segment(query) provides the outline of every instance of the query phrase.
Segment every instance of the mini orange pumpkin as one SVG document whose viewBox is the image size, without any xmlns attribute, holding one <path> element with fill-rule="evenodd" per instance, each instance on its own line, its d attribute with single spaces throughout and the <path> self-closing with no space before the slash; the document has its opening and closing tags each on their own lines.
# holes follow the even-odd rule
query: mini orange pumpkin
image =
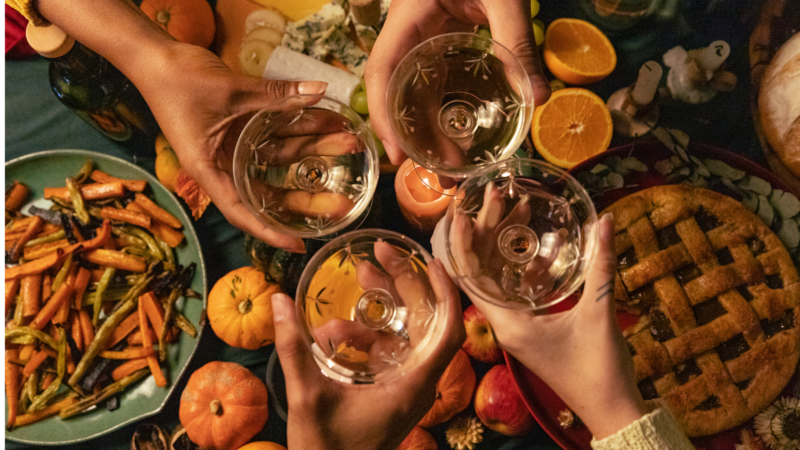
<svg viewBox="0 0 800 450">
<path fill-rule="evenodd" d="M 265 384 L 245 367 L 235 363 L 213 361 L 194 372 L 188 381 L 180 400 L 179 419 L 191 441 L 205 449 L 227 450 L 239 448 L 246 443 L 262 429 L 268 418 L 267 391 Z"/>
<path fill-rule="evenodd" d="M 207 48 L 212 44 L 215 33 L 215 21 L 213 12 L 207 0 L 143 0 L 139 6 L 142 11 L 179 42 L 187 43 Z"/>
<path fill-rule="evenodd" d="M 418 425 L 422 427 L 431 427 L 445 422 L 469 406 L 477 381 L 475 372 L 470 362 L 469 356 L 462 349 L 458 351 L 437 383 L 436 390 L 436 399 L 431 409 L 423 418 Z"/>
<path fill-rule="evenodd" d="M 207 315 L 211 326 L 217 336 L 230 346 L 254 350 L 273 343 L 275 336 L 271 298 L 273 294 L 281 292 L 281 286 L 266 281 L 264 274 L 254 267 L 242 267 L 228 273 L 215 284 L 208 297 Z"/>
</svg>

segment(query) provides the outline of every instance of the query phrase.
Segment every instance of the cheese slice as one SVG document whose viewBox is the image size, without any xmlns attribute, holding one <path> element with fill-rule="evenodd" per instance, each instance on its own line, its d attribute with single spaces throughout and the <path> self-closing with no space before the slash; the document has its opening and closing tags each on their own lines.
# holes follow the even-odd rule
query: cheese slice
<svg viewBox="0 0 800 450">
<path fill-rule="evenodd" d="M 329 83 L 325 95 L 348 105 L 355 90 L 360 82 L 360 78 L 346 71 L 317 60 L 311 57 L 284 47 L 277 47 L 272 53 L 264 69 L 263 77 L 276 80 L 303 81 L 323 81 Z"/>
<path fill-rule="evenodd" d="M 286 16 L 292 21 L 297 21 L 317 12 L 326 4 L 333 0 L 253 0 L 257 3 L 266 7 L 274 8 L 278 10 Z"/>
</svg>

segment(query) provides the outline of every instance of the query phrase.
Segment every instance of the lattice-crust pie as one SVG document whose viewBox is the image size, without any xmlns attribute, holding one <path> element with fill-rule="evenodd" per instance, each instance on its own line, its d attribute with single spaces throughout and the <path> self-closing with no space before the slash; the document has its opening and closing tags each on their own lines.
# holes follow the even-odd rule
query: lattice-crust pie
<svg viewBox="0 0 800 450">
<path fill-rule="evenodd" d="M 615 296 L 620 308 L 641 314 L 639 323 L 624 331 L 632 352 L 639 388 L 645 399 L 663 397 L 690 436 L 706 436 L 735 426 L 754 416 L 778 396 L 797 367 L 800 350 L 800 288 L 797 271 L 788 252 L 776 235 L 753 214 L 732 198 L 708 190 L 680 185 L 667 185 L 644 190 L 619 200 L 606 210 L 614 213 L 616 229 L 615 245 L 618 256 Z"/>
</svg>

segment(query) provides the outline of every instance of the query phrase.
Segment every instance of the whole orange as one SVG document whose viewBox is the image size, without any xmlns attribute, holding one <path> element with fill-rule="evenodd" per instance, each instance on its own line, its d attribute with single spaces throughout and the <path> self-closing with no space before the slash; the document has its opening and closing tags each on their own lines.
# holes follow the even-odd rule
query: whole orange
<svg viewBox="0 0 800 450">
<path fill-rule="evenodd" d="M 546 29 L 544 43 L 543 58 L 549 70 L 559 79 L 569 84 L 576 85 L 584 85 L 598 81 L 609 75 L 615 69 L 617 58 L 615 50 L 609 39 L 595 26 L 588 22 L 579 19 L 561 18 L 552 22 Z"/>
<path fill-rule="evenodd" d="M 174 38 L 180 42 L 196 45 L 207 49 L 213 43 L 215 32 L 215 23 L 214 14 L 207 0 L 143 0 L 140 5 L 141 10 Z"/>
</svg>

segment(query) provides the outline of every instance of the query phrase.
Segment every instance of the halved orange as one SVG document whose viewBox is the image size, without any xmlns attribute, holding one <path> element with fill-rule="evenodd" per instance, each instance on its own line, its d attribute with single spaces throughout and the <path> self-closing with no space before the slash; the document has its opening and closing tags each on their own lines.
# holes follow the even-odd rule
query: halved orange
<svg viewBox="0 0 800 450">
<path fill-rule="evenodd" d="M 607 150 L 613 134 L 613 125 L 610 113 L 604 101 L 594 93 L 584 88 L 565 88 L 554 92 L 547 102 L 534 110 L 531 129 L 532 138 L 537 151 L 548 161 L 560 167 L 570 168 L 597 154 Z"/>
<path fill-rule="evenodd" d="M 616 53 L 613 46 L 607 37 L 595 26 L 588 22 L 579 19 L 561 18 L 554 21 L 548 26 L 545 34 L 543 58 L 548 68 L 556 77 L 569 84 L 576 85 L 583 85 L 598 81 L 609 75 L 615 68 L 617 61 Z"/>
</svg>

